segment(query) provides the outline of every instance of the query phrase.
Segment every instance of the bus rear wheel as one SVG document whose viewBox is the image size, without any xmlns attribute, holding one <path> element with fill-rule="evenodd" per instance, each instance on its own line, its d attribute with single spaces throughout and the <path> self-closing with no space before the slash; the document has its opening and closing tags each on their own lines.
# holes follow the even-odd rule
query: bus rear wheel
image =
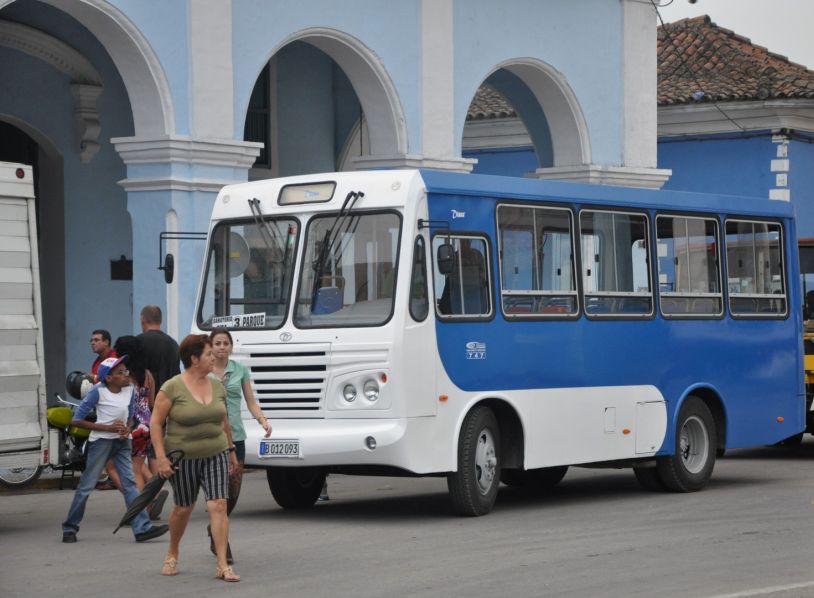
<svg viewBox="0 0 814 598">
<path fill-rule="evenodd" d="M 480 516 L 491 512 L 496 499 L 501 477 L 500 431 L 496 417 L 489 407 L 481 406 L 470 411 L 464 420 L 460 435 L 458 450 L 458 470 L 447 475 L 447 479 L 449 492 L 453 508 L 457 514 L 465 516 Z"/>
<path fill-rule="evenodd" d="M 657 459 L 657 470 L 659 478 L 667 490 L 675 492 L 692 492 L 700 490 L 706 485 L 712 473 L 715 463 L 717 441 L 714 420 L 709 409 L 703 401 L 696 397 L 688 397 L 680 409 L 676 429 L 674 455 Z"/>
<path fill-rule="evenodd" d="M 543 468 L 527 470 L 503 470 L 501 474 L 501 481 L 508 486 L 519 488 L 528 493 L 543 493 L 558 484 L 563 478 L 568 470 L 568 466 L 556 466 Z"/>
<path fill-rule="evenodd" d="M 286 509 L 300 509 L 312 507 L 318 498 L 325 482 L 326 472 L 320 468 L 275 467 L 266 470 L 268 484 L 275 501 L 282 507 Z"/>
</svg>

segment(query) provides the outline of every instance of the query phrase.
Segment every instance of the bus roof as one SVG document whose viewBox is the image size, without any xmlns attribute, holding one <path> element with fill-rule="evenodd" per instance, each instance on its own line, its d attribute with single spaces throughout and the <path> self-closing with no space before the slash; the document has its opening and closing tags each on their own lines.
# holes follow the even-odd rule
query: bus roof
<svg viewBox="0 0 814 598">
<path fill-rule="evenodd" d="M 359 171 L 313 174 L 256 181 L 227 186 L 222 189 L 220 196 L 230 195 L 234 198 L 260 197 L 267 209 L 276 209 L 278 193 L 283 186 L 330 181 L 337 182 L 336 192 L 330 202 L 299 205 L 301 211 L 318 211 L 339 209 L 348 190 L 360 190 L 362 185 L 367 187 L 368 202 L 396 205 L 410 199 L 402 193 L 408 189 L 424 186 L 428 193 L 530 200 L 543 199 L 560 202 L 600 205 L 604 204 L 637 208 L 657 208 L 663 210 L 731 213 L 774 218 L 792 217 L 795 211 L 789 202 L 770 200 L 766 198 L 718 194 L 646 189 L 509 177 L 457 173 L 428 170 L 404 170 Z M 213 219 L 234 216 L 234 208 L 223 205 L 219 200 L 214 206 Z"/>
<path fill-rule="evenodd" d="M 645 189 L 499 176 L 451 173 L 439 171 L 421 170 L 422 177 L 429 193 L 481 196 L 485 195 L 510 199 L 527 199 L 544 198 L 556 201 L 599 204 L 625 205 L 636 208 L 654 208 L 680 211 L 729 212 L 776 218 L 791 217 L 795 213 L 790 202 L 770 200 L 766 198 L 691 192 Z"/>
</svg>

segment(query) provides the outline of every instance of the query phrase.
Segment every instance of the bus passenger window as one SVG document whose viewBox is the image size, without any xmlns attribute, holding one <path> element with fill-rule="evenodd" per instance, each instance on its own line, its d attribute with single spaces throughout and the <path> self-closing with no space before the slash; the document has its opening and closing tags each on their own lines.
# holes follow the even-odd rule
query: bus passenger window
<svg viewBox="0 0 814 598">
<path fill-rule="evenodd" d="M 752 317 L 772 317 L 785 316 L 787 310 L 786 299 L 786 286 L 784 278 L 784 258 L 782 248 L 782 229 L 779 224 L 753 221 L 726 220 L 726 244 L 727 268 L 730 310 L 733 316 Z"/>
<path fill-rule="evenodd" d="M 562 208 L 538 207 L 511 205 L 500 205 L 497 209 L 497 219 L 501 280 L 501 295 L 503 312 L 507 318 L 514 319 L 528 317 L 560 317 L 576 314 L 578 309 L 575 279 L 572 224 L 571 211 Z"/>
<path fill-rule="evenodd" d="M 653 305 L 648 254 L 649 248 L 646 216 L 639 214 L 586 210 L 580 213 L 580 228 L 583 288 L 586 314 L 590 316 L 617 316 L 638 317 L 652 315 Z"/>
<path fill-rule="evenodd" d="M 437 252 L 437 247 L 448 239 L 454 250 L 454 263 L 452 272 L 447 277 L 439 272 L 436 265 L 434 269 L 434 278 L 438 315 L 452 317 L 481 317 L 491 315 L 491 310 L 487 244 L 483 238 L 439 235 L 433 238 L 433 253 Z"/>
<path fill-rule="evenodd" d="M 671 317 L 694 316 L 720 316 L 723 312 L 723 303 L 718 255 L 718 228 L 716 220 L 693 217 L 661 216 L 656 218 L 657 240 L 657 258 L 661 312 Z"/>
</svg>

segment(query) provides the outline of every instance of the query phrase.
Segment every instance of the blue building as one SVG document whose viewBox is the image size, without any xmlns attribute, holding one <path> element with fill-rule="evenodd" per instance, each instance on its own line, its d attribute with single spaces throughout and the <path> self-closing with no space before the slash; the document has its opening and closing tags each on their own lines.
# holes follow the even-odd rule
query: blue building
<svg viewBox="0 0 814 598">
<path fill-rule="evenodd" d="M 65 371 L 89 368 L 88 333 L 95 328 L 108 328 L 115 337 L 136 330 L 141 306 L 156 303 L 165 309 L 165 329 L 178 338 L 189 328 L 204 244 L 183 237 L 159 241 L 161 233 L 205 232 L 215 193 L 224 184 L 252 179 L 333 170 L 418 167 L 468 172 L 476 163 L 462 151 L 469 106 L 477 90 L 486 82 L 518 106 L 535 151 L 529 167 L 538 177 L 660 186 L 670 174 L 656 165 L 656 29 L 652 3 L 641 0 L 505 0 L 276 0 L 0 0 L 0 159 L 33 164 L 38 198 L 48 393 L 61 389 Z M 176 281 L 166 286 L 158 266 L 166 250 L 176 256 Z"/>
<path fill-rule="evenodd" d="M 663 188 L 763 197 L 772 200 L 792 202 L 797 213 L 799 237 L 814 237 L 814 72 L 711 22 L 707 16 L 674 22 L 658 29 L 658 167 L 673 172 Z M 532 171 L 538 158 L 543 163 L 550 158 L 538 153 L 524 127 L 525 120 L 512 101 L 487 85 L 479 91 L 470 107 L 464 139 L 464 156 L 477 159 L 476 172 L 521 176 Z"/>
</svg>

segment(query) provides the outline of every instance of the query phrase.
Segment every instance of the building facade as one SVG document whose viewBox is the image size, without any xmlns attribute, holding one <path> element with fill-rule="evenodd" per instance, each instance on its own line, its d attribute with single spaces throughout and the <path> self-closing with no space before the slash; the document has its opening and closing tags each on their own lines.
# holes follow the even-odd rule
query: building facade
<svg viewBox="0 0 814 598">
<path fill-rule="evenodd" d="M 212 203 L 221 185 L 256 178 L 348 169 L 422 167 L 469 172 L 476 162 L 461 151 L 468 109 L 475 93 L 486 81 L 512 100 L 522 113 L 538 158 L 530 165 L 536 176 L 660 186 L 669 175 L 656 164 L 655 27 L 652 5 L 644 0 L 509 0 L 355 0 L 340 3 L 327 0 L 0 0 L 0 160 L 28 162 L 35 168 L 44 295 L 46 362 L 49 393 L 61 388 L 66 371 L 89 368 L 88 333 L 95 328 L 108 328 L 114 337 L 137 330 L 140 307 L 155 303 L 165 309 L 165 329 L 180 338 L 190 326 L 204 243 L 181 234 L 159 241 L 163 233 L 199 233 L 206 230 Z M 158 267 L 166 250 L 175 255 L 175 281 L 167 286 Z"/>
</svg>

